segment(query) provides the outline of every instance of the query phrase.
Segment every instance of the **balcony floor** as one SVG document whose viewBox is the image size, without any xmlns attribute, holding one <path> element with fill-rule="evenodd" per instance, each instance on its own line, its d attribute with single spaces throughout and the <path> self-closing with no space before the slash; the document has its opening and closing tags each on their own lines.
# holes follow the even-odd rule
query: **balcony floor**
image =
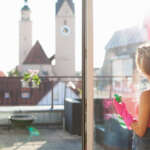
<svg viewBox="0 0 150 150">
<path fill-rule="evenodd" d="M 40 128 L 37 130 L 41 133 L 40 134 L 39 136 L 34 136 L 30 138 L 28 131 L 29 130 L 17 129 L 13 129 L 7 130 L 9 129 L 0 127 L 0 150 L 81 150 L 82 148 L 81 139 L 82 141 L 81 136 L 73 135 L 70 134 L 62 129 L 57 128 Z M 95 147 L 95 150 L 102 150 L 97 144 Z"/>
</svg>

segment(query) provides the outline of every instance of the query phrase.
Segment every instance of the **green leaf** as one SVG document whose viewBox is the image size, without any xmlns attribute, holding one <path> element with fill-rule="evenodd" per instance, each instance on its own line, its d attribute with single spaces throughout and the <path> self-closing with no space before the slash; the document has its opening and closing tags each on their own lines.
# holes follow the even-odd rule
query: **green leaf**
<svg viewBox="0 0 150 150">
<path fill-rule="evenodd" d="M 25 73 L 23 78 L 25 82 L 26 81 L 29 81 L 31 76 L 29 73 Z"/>
<path fill-rule="evenodd" d="M 38 85 L 40 85 L 41 80 L 40 79 L 38 75 L 33 75 L 32 80 L 33 81 Z"/>
</svg>

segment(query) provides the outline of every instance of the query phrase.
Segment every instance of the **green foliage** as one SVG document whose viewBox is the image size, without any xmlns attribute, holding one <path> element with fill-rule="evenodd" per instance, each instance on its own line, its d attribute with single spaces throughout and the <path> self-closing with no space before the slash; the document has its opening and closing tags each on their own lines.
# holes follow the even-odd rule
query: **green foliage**
<svg viewBox="0 0 150 150">
<path fill-rule="evenodd" d="M 24 73 L 23 80 L 27 82 L 30 82 L 31 80 L 31 74 L 29 73 Z"/>
<path fill-rule="evenodd" d="M 33 75 L 32 77 L 32 81 L 33 81 L 37 84 L 35 85 L 40 85 L 41 80 L 40 79 L 38 75 Z"/>
<path fill-rule="evenodd" d="M 39 86 L 41 82 L 40 78 L 37 73 L 33 72 L 28 72 L 30 73 L 24 73 L 23 80 L 27 82 L 33 82 L 37 85 Z"/>
<path fill-rule="evenodd" d="M 11 77 L 18 77 L 20 75 L 18 70 L 16 68 L 8 72 L 8 76 Z"/>
</svg>

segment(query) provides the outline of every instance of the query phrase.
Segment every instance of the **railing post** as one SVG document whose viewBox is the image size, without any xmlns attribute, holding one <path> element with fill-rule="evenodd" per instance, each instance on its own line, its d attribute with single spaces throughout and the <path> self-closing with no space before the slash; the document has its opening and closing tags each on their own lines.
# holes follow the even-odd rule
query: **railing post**
<svg viewBox="0 0 150 150">
<path fill-rule="evenodd" d="M 110 81 L 111 79 L 110 84 L 110 92 L 109 97 L 111 100 L 112 96 L 113 84 L 113 76 L 111 76 L 111 77 Z"/>
<path fill-rule="evenodd" d="M 65 103 L 66 95 L 67 86 L 66 83 L 68 83 L 64 81 L 64 101 Z"/>
<path fill-rule="evenodd" d="M 87 140 L 86 142 L 86 123 L 85 125 L 86 119 L 86 108 L 85 104 L 86 106 L 85 91 L 85 51 L 86 47 L 85 34 L 86 30 L 85 32 L 85 26 L 86 18 L 85 20 L 86 13 L 85 15 L 86 11 L 86 0 L 82 0 L 82 150 L 86 150 L 86 146 L 87 148 L 86 144 Z"/>
<path fill-rule="evenodd" d="M 54 100 L 53 91 L 53 86 L 52 89 L 52 96 L 51 109 L 53 110 L 54 105 L 53 100 Z"/>
</svg>

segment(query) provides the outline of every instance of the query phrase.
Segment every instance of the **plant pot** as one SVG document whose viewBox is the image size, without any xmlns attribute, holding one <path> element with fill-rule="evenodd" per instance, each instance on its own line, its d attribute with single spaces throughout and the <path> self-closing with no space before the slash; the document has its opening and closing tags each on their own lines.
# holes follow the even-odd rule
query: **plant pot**
<svg viewBox="0 0 150 150">
<path fill-rule="evenodd" d="M 29 88 L 30 86 L 29 87 L 29 82 L 22 80 L 21 81 L 21 87 L 24 88 Z"/>
<path fill-rule="evenodd" d="M 10 120 L 13 126 L 17 127 L 24 128 L 31 125 L 34 120 L 33 116 L 29 115 L 12 115 L 10 118 Z"/>
<path fill-rule="evenodd" d="M 21 90 L 21 92 L 30 92 L 30 88 L 24 87 L 22 87 Z"/>
<path fill-rule="evenodd" d="M 32 82 L 32 88 L 39 88 L 39 84 L 38 86 L 33 80 Z"/>
</svg>

